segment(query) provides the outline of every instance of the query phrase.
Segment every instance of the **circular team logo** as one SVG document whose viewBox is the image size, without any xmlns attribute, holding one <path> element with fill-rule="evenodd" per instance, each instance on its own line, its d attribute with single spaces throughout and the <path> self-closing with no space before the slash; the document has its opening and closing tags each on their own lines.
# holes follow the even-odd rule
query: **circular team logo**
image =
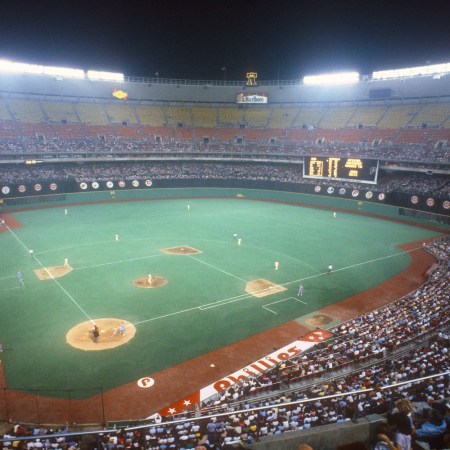
<svg viewBox="0 0 450 450">
<path fill-rule="evenodd" d="M 412 202 L 410 203 L 417 204 L 419 202 L 419 198 L 416 196 L 412 196 L 410 200 Z"/>
<path fill-rule="evenodd" d="M 93 189 L 98 189 L 99 187 L 99 183 L 97 182 L 92 182 L 92 184 L 91 184 Z"/>
<path fill-rule="evenodd" d="M 380 193 L 378 196 L 378 200 L 383 201 L 384 201 L 386 196 L 385 197 L 385 193 Z"/>
<path fill-rule="evenodd" d="M 133 180 L 132 182 L 132 186 L 134 187 L 138 187 L 139 185 L 139 181 L 137 180 Z"/>
<path fill-rule="evenodd" d="M 152 387 L 155 383 L 154 379 L 150 377 L 142 377 L 144 378 L 140 378 L 137 382 L 137 385 L 142 388 L 148 388 Z"/>
<path fill-rule="evenodd" d="M 152 185 L 152 181 L 150 180 L 145 180 L 145 184 L 147 187 L 151 187 Z"/>
<path fill-rule="evenodd" d="M 450 208 L 450 201 L 446 200 L 443 203 L 443 208 L 447 210 L 449 210 Z"/>
<path fill-rule="evenodd" d="M 42 185 L 38 183 L 34 185 L 35 192 L 36 191 L 38 192 L 42 190 Z"/>
<path fill-rule="evenodd" d="M 344 188 L 340 188 L 339 190 L 339 194 L 341 195 L 345 195 L 346 193 L 346 189 Z"/>
<path fill-rule="evenodd" d="M 85 182 L 81 182 L 83 183 L 80 183 L 80 187 L 82 190 L 86 190 L 87 188 L 87 184 Z"/>
<path fill-rule="evenodd" d="M 329 194 L 333 194 L 334 192 L 334 187 L 331 186 L 327 188 L 327 193 Z"/>
<path fill-rule="evenodd" d="M 435 202 L 433 198 L 428 198 L 426 201 L 427 206 L 431 207 L 434 206 Z"/>
<path fill-rule="evenodd" d="M 24 185 L 19 185 L 18 190 L 19 192 L 24 193 L 26 190 L 26 186 Z"/>
<path fill-rule="evenodd" d="M 365 195 L 366 199 L 370 199 L 374 196 L 373 195 L 372 191 L 367 191 Z"/>
<path fill-rule="evenodd" d="M 4 186 L 3 188 L 2 186 L 2 193 L 6 195 L 10 193 L 10 188 L 8 186 Z"/>
<path fill-rule="evenodd" d="M 319 193 L 321 190 L 321 186 L 318 185 L 314 187 L 314 191 L 317 193 Z"/>
<path fill-rule="evenodd" d="M 352 191 L 352 197 L 356 198 L 357 197 L 359 196 L 359 190 L 356 189 Z"/>
<path fill-rule="evenodd" d="M 55 183 L 51 183 L 50 186 L 50 190 L 55 191 L 57 188 L 57 184 Z"/>
<path fill-rule="evenodd" d="M 126 184 L 124 180 L 123 182 L 122 180 L 118 182 L 118 186 L 122 188 L 124 188 Z"/>
<path fill-rule="evenodd" d="M 106 185 L 108 189 L 109 187 L 109 189 L 113 188 L 114 184 L 112 181 L 107 181 Z"/>
</svg>

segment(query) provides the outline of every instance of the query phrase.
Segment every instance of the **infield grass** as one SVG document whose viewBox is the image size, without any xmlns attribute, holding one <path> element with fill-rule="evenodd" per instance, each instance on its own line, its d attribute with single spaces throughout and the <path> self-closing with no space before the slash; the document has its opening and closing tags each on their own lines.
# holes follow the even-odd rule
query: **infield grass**
<svg viewBox="0 0 450 450">
<path fill-rule="evenodd" d="M 62 395 L 61 389 L 78 390 L 71 397 L 84 397 L 93 392 L 80 389 L 101 387 L 108 389 L 131 381 L 312 312 L 377 285 L 406 268 L 411 257 L 397 248 L 399 244 L 426 239 L 439 233 L 411 225 L 340 212 L 334 220 L 331 211 L 278 203 L 231 199 L 185 199 L 69 206 L 67 217 L 62 207 L 13 213 L 23 227 L 0 234 L 0 340 L 6 349 L 2 357 L 9 389 L 38 389 L 50 395 Z M 64 338 L 68 330 L 80 322 L 108 317 L 124 319 L 136 325 L 136 337 L 126 345 L 106 351 L 88 352 L 70 347 Z M 286 291 L 260 298 L 245 293 L 246 281 L 263 278 L 286 287 Z M 62 265 L 66 256 L 74 270 L 66 276 L 53 280 L 40 281 L 34 273 L 34 269 Z M 133 285 L 133 280 L 149 273 L 167 278 L 169 283 L 157 289 L 141 289 Z M 185 245 L 198 249 L 202 252 L 191 256 L 163 254 L 160 249 Z M 16 276 L 19 269 L 24 273 L 25 288 L 21 286 Z M 303 302 L 298 302 L 297 291 L 300 284 L 304 286 Z M 235 232 L 243 240 L 240 247 L 233 238 Z M 28 249 L 33 249 L 37 259 L 29 258 Z M 329 263 L 335 268 L 332 274 L 326 274 Z M 279 271 L 274 270 L 274 261 L 280 262 Z"/>
</svg>

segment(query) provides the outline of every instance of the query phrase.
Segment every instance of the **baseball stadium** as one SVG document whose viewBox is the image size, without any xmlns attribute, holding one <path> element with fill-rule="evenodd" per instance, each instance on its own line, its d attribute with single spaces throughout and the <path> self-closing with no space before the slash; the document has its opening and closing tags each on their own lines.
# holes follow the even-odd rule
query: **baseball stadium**
<svg viewBox="0 0 450 450">
<path fill-rule="evenodd" d="M 403 400 L 424 420 L 450 397 L 449 327 L 450 189 L 450 64 L 376 72 L 330 85 L 331 78 L 296 81 L 262 81 L 250 72 L 240 81 L 138 78 L 115 73 L 68 70 L 0 60 L 0 403 L 1 439 L 4 449 L 42 447 L 58 449 L 130 448 L 167 449 L 209 448 L 295 449 L 302 442 L 321 450 L 369 449 L 380 424 Z M 447 448 L 445 432 L 428 441 L 428 448 Z M 418 436 L 413 448 L 427 448 Z"/>
</svg>

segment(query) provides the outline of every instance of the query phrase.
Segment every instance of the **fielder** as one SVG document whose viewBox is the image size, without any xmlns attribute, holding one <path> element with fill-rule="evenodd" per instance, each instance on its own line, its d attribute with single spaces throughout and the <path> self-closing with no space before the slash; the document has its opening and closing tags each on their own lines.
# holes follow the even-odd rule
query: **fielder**
<svg viewBox="0 0 450 450">
<path fill-rule="evenodd" d="M 296 295 L 301 296 L 303 295 L 303 285 L 300 285 L 298 290 L 298 294 Z"/>
<path fill-rule="evenodd" d="M 64 267 L 68 267 L 69 266 L 68 259 L 66 256 L 64 259 Z"/>
<path fill-rule="evenodd" d="M 278 270 L 279 268 L 279 263 L 280 262 L 276 261 L 275 260 L 274 265 L 275 270 Z"/>
<path fill-rule="evenodd" d="M 17 274 L 17 277 L 20 283 L 25 287 L 23 279 L 24 281 L 24 279 L 22 271 L 19 270 Z"/>
<path fill-rule="evenodd" d="M 147 277 L 147 281 L 148 285 L 151 285 L 152 283 L 152 275 L 149 273 Z"/>
</svg>

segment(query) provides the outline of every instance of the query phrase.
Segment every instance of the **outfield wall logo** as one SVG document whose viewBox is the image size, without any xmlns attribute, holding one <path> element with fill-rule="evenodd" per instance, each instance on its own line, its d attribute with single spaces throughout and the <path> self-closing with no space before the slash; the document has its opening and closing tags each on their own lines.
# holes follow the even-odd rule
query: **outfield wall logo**
<svg viewBox="0 0 450 450">
<path fill-rule="evenodd" d="M 3 186 L 2 188 L 2 192 L 4 195 L 8 195 L 10 192 L 10 188 L 7 186 Z"/>
<path fill-rule="evenodd" d="M 99 187 L 99 183 L 97 182 L 92 182 L 91 186 L 92 186 L 93 189 L 98 189 Z"/>
<path fill-rule="evenodd" d="M 26 186 L 24 185 L 19 185 L 18 190 L 21 194 L 22 193 L 26 192 Z"/>
<path fill-rule="evenodd" d="M 58 187 L 56 183 L 51 183 L 49 187 L 51 188 L 49 189 L 53 191 L 57 190 L 57 186 Z"/>
<path fill-rule="evenodd" d="M 378 196 L 378 200 L 383 201 L 384 201 L 386 197 L 384 193 L 380 193 Z"/>
<path fill-rule="evenodd" d="M 109 189 L 113 188 L 114 184 L 112 181 L 107 181 L 106 185 L 108 189 Z"/>
<path fill-rule="evenodd" d="M 358 191 L 360 190 L 356 190 L 356 189 L 352 191 L 352 197 L 356 198 L 357 197 L 358 197 L 360 192 Z"/>
<path fill-rule="evenodd" d="M 365 195 L 366 199 L 370 199 L 374 196 L 373 195 L 372 191 L 367 191 Z"/>
<path fill-rule="evenodd" d="M 327 188 L 327 193 L 329 194 L 333 194 L 334 192 L 334 187 L 331 186 Z"/>
<path fill-rule="evenodd" d="M 339 190 L 339 194 L 341 195 L 345 195 L 346 193 L 346 189 L 344 188 L 340 188 Z"/>
<path fill-rule="evenodd" d="M 126 185 L 125 181 L 121 180 L 118 182 L 118 186 L 121 188 L 124 188 Z"/>
<path fill-rule="evenodd" d="M 82 190 L 86 190 L 88 186 L 87 185 L 85 182 L 81 182 L 83 183 L 80 183 L 80 187 Z"/>
<path fill-rule="evenodd" d="M 42 189 L 42 185 L 38 183 L 34 185 L 34 189 L 36 192 L 40 192 Z"/>
<path fill-rule="evenodd" d="M 317 193 L 319 193 L 321 190 L 321 186 L 318 185 L 314 187 L 314 191 Z"/>
<path fill-rule="evenodd" d="M 450 201 L 446 200 L 443 203 L 443 207 L 445 210 L 449 210 L 450 208 Z"/>
<path fill-rule="evenodd" d="M 132 186 L 135 187 L 139 187 L 139 181 L 137 180 L 133 180 L 132 182 Z"/>
<path fill-rule="evenodd" d="M 412 202 L 410 203 L 417 204 L 419 202 L 419 198 L 418 197 L 414 195 L 415 196 L 412 196 L 410 200 Z"/>
<path fill-rule="evenodd" d="M 434 206 L 435 202 L 433 198 L 428 198 L 426 201 L 427 206 L 431 207 Z"/>
<path fill-rule="evenodd" d="M 145 180 L 145 184 L 147 187 L 151 187 L 152 185 L 152 181 L 150 180 Z"/>
<path fill-rule="evenodd" d="M 330 332 L 318 328 L 314 331 L 301 338 L 301 339 L 293 342 L 263 358 L 231 374 L 167 407 L 158 412 L 162 416 L 169 416 L 180 413 L 185 410 L 215 395 L 219 394 L 225 389 L 247 378 L 255 377 L 272 368 L 278 364 L 295 356 L 321 342 L 333 336 Z"/>
</svg>

